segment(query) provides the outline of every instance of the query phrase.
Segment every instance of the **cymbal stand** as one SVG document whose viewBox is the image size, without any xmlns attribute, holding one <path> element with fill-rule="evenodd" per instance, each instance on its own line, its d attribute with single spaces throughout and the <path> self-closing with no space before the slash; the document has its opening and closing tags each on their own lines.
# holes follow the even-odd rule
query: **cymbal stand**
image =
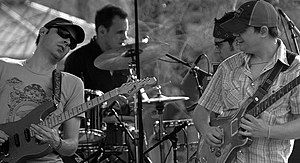
<svg viewBox="0 0 300 163">
<path fill-rule="evenodd" d="M 138 104 L 139 100 L 141 103 L 141 91 L 137 91 L 139 92 L 133 96 L 134 102 L 135 128 L 135 132 L 138 133 L 138 137 L 135 138 L 133 142 L 133 143 L 135 146 L 136 159 L 135 157 L 136 162 L 149 162 L 147 157 L 144 155 L 143 154 L 143 142 L 141 146 L 140 143 L 141 145 L 140 141 L 143 141 L 143 140 L 144 136 L 142 125 L 138 125 L 141 124 L 142 124 L 142 118 L 139 118 L 139 111 L 141 115 L 141 108 L 141 106 L 139 107 Z M 132 52 L 130 49 L 127 54 L 124 54 L 131 57 L 132 61 L 129 65 L 130 79 L 133 80 L 137 80 L 138 78 L 136 74 L 136 63 L 135 58 L 132 54 Z M 140 50 L 139 52 L 141 52 Z M 141 130 L 143 131 L 140 131 Z"/>
<path fill-rule="evenodd" d="M 157 102 L 156 105 L 156 110 L 158 111 L 159 119 L 158 138 L 160 142 L 161 141 L 164 133 L 163 120 L 163 114 L 164 106 L 164 102 Z M 164 144 L 162 143 L 159 144 L 160 150 L 160 157 L 161 163 L 164 163 L 164 157 L 165 159 L 164 150 Z M 158 87 L 158 92 L 157 97 L 158 97 L 162 96 L 161 89 L 161 87 Z"/>
</svg>

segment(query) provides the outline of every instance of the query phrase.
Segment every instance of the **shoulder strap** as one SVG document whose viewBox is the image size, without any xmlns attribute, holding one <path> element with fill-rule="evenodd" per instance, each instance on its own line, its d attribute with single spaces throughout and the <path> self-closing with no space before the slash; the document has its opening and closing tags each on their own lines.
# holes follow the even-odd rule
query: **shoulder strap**
<svg viewBox="0 0 300 163">
<path fill-rule="evenodd" d="M 280 61 L 278 60 L 274 66 L 271 70 L 268 75 L 263 82 L 258 88 L 252 97 L 249 98 L 252 98 L 251 103 L 248 105 L 247 110 L 248 111 L 258 104 L 268 92 L 269 88 L 270 88 L 274 81 L 282 70 L 284 66 L 284 64 Z"/>
<path fill-rule="evenodd" d="M 55 106 L 58 106 L 59 102 L 60 104 L 61 96 L 61 88 L 62 74 L 60 70 L 56 69 L 54 71 L 53 69 L 52 76 L 53 92 L 53 99 Z"/>
<path fill-rule="evenodd" d="M 289 67 L 278 60 L 267 77 L 264 81 L 262 85 L 260 85 L 252 97 L 252 102 L 248 105 L 247 110 L 248 111 L 258 104 L 268 92 L 269 89 L 273 83 L 275 79 L 276 79 L 280 72 L 286 71 Z M 292 64 L 297 54 L 289 51 L 287 49 L 286 54 L 287 60 L 290 66 Z"/>
</svg>

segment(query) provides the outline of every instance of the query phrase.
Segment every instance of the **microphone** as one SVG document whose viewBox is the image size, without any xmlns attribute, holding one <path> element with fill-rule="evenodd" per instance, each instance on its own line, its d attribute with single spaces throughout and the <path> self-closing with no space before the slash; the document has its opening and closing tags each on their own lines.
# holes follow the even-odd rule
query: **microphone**
<svg viewBox="0 0 300 163">
<path fill-rule="evenodd" d="M 195 71 L 201 75 L 199 76 L 204 76 L 202 75 L 210 77 L 214 76 L 211 74 L 212 73 L 206 72 L 198 67 L 199 66 L 195 66 L 197 65 L 201 58 L 204 54 L 202 54 L 198 56 L 188 71 L 183 78 L 181 82 L 182 85 L 188 77 L 191 72 L 191 70 L 197 70 Z"/>
<path fill-rule="evenodd" d="M 163 137 L 162 140 L 163 141 L 171 138 L 184 128 L 189 125 L 188 124 L 187 122 L 184 122 L 180 125 L 175 127 L 173 131 L 169 134 Z"/>
<path fill-rule="evenodd" d="M 189 73 L 191 69 L 195 69 L 196 71 L 201 73 L 202 74 L 206 75 L 207 76 L 213 76 L 212 74 L 201 69 L 197 66 L 196 66 L 199 61 L 200 61 L 201 57 L 203 54 L 202 54 L 199 56 L 197 58 L 193 64 L 191 65 L 188 63 L 184 61 L 183 61 L 180 59 L 172 55 L 168 54 L 166 54 L 166 56 L 180 63 L 181 63 L 186 66 L 190 68 L 190 70 L 188 71 Z"/>
<path fill-rule="evenodd" d="M 298 28 L 297 30 L 297 28 L 294 24 L 292 20 L 279 8 L 278 9 L 278 13 L 284 17 L 289 25 L 295 32 L 300 38 L 300 32 Z"/>
</svg>

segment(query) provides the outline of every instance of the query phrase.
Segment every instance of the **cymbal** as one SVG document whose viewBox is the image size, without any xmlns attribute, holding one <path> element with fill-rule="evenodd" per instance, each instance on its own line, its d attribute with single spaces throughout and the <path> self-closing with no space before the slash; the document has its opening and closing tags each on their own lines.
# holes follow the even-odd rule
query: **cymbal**
<svg viewBox="0 0 300 163">
<path fill-rule="evenodd" d="M 95 59 L 94 64 L 97 68 L 105 70 L 116 70 L 129 69 L 129 65 L 132 61 L 132 60 L 131 56 L 135 56 L 134 55 L 135 44 L 128 44 L 126 45 L 116 49 L 109 50 L 105 52 L 100 55 Z M 139 54 L 140 62 L 140 64 L 148 63 L 159 58 L 163 57 L 170 49 L 170 45 L 166 43 L 156 41 L 152 41 L 147 43 L 141 42 L 139 43 L 139 47 L 141 51 Z"/>
<path fill-rule="evenodd" d="M 161 97 L 150 98 L 147 100 L 143 100 L 142 103 L 148 104 L 162 102 L 172 102 L 184 100 L 188 100 L 189 98 L 190 97 L 179 96 L 169 97 L 162 95 L 159 96 Z"/>
</svg>

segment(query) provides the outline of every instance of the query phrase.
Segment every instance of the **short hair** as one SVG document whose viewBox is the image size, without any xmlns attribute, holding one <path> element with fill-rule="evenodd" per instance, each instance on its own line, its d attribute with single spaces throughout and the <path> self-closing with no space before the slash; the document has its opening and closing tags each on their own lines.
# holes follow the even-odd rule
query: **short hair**
<svg viewBox="0 0 300 163">
<path fill-rule="evenodd" d="M 99 26 L 103 25 L 106 29 L 109 29 L 111 26 L 113 22 L 112 22 L 115 16 L 119 16 L 121 19 L 125 19 L 129 16 L 128 15 L 124 10 L 119 7 L 109 4 L 108 4 L 101 9 L 96 12 L 95 21 L 95 28 L 97 34 Z"/>
<path fill-rule="evenodd" d="M 273 38 L 278 38 L 280 34 L 280 31 L 278 27 L 268 27 L 268 34 Z M 261 29 L 261 27 L 254 27 L 254 32 L 259 33 Z"/>
<path fill-rule="evenodd" d="M 37 46 L 40 40 L 40 34 L 38 34 L 38 35 L 35 42 L 36 46 Z M 47 35 L 49 33 L 49 29 L 46 33 Z"/>
</svg>

